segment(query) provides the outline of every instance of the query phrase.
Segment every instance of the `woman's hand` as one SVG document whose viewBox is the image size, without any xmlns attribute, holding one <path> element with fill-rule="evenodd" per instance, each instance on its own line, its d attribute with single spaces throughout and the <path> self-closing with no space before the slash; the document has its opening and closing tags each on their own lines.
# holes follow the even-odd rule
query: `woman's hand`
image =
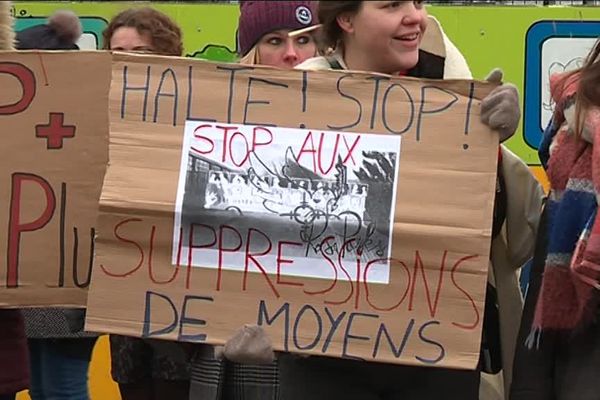
<svg viewBox="0 0 600 400">
<path fill-rule="evenodd" d="M 255 325 L 245 325 L 236 332 L 227 342 L 222 350 L 222 355 L 229 360 L 235 362 L 245 364 L 268 364 L 274 361 L 275 356 L 270 339 L 261 326 Z"/>
<path fill-rule="evenodd" d="M 519 96 L 517 88 L 511 84 L 502 84 L 503 72 L 499 69 L 494 69 L 486 79 L 489 82 L 496 83 L 501 85 L 494 89 L 481 103 L 481 121 L 493 130 L 498 132 L 500 136 L 500 142 L 503 142 L 511 137 L 515 132 L 518 126 L 521 114 L 519 103 Z"/>
</svg>

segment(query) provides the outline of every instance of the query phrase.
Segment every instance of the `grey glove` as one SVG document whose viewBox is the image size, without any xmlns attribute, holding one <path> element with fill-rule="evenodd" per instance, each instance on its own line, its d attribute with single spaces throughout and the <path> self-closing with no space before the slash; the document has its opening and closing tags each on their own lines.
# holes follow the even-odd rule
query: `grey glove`
<svg viewBox="0 0 600 400">
<path fill-rule="evenodd" d="M 517 88 L 511 84 L 502 84 L 503 71 L 499 69 L 495 69 L 487 76 L 486 81 L 499 84 L 501 85 L 494 89 L 481 103 L 481 121 L 492 129 L 498 132 L 500 136 L 500 142 L 503 142 L 511 137 L 515 132 L 518 126 L 521 114 L 519 103 L 519 96 Z"/>
<path fill-rule="evenodd" d="M 229 360 L 235 362 L 245 364 L 268 364 L 274 362 L 275 356 L 271 341 L 261 326 L 253 325 L 245 325 L 234 334 L 226 343 L 222 351 L 222 355 Z M 215 357 L 220 358 L 221 349 L 217 348 L 215 351 Z"/>
<path fill-rule="evenodd" d="M 86 309 L 80 308 L 70 308 L 62 310 L 68 325 L 69 329 L 71 333 L 76 333 L 83 332 L 85 323 Z"/>
</svg>

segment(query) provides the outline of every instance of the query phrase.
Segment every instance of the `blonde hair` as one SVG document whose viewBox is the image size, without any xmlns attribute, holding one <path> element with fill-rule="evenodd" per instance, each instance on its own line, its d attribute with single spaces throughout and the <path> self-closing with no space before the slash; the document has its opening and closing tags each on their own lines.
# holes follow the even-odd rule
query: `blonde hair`
<svg viewBox="0 0 600 400">
<path fill-rule="evenodd" d="M 14 46 L 15 34 L 13 28 L 13 18 L 11 12 L 11 2 L 4 1 L 0 1 L 0 50 L 14 50 Z"/>
<path fill-rule="evenodd" d="M 237 63 L 244 65 L 261 65 L 259 50 L 258 49 L 258 45 L 255 45 L 247 54 L 239 59 Z M 317 44 L 317 48 L 315 52 L 315 57 L 321 55 L 321 54 L 326 55 L 330 54 L 334 51 L 331 48 L 327 51 L 320 49 Z"/>
<path fill-rule="evenodd" d="M 257 46 L 255 45 L 246 55 L 239 59 L 239 64 L 248 65 L 256 65 L 260 64 L 260 60 L 259 53 Z"/>
</svg>

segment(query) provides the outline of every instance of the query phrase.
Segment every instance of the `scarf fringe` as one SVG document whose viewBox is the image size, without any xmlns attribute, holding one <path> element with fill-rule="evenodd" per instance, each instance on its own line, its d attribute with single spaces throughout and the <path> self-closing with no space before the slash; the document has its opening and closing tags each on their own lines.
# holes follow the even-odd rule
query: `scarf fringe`
<svg viewBox="0 0 600 400">
<path fill-rule="evenodd" d="M 525 346 L 530 350 L 539 350 L 540 346 L 541 338 L 542 334 L 542 330 L 540 327 L 536 327 L 531 330 L 525 341 Z"/>
</svg>

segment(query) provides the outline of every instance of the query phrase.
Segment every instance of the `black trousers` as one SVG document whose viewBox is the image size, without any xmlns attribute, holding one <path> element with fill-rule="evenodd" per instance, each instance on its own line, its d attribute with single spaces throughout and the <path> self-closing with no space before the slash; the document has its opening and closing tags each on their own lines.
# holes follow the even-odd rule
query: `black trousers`
<svg viewBox="0 0 600 400">
<path fill-rule="evenodd" d="M 460 370 L 405 366 L 312 356 L 304 358 L 286 354 L 279 357 L 280 375 L 280 400 L 332 400 L 336 399 L 353 400 L 478 400 L 479 394 L 480 372 Z"/>
</svg>

